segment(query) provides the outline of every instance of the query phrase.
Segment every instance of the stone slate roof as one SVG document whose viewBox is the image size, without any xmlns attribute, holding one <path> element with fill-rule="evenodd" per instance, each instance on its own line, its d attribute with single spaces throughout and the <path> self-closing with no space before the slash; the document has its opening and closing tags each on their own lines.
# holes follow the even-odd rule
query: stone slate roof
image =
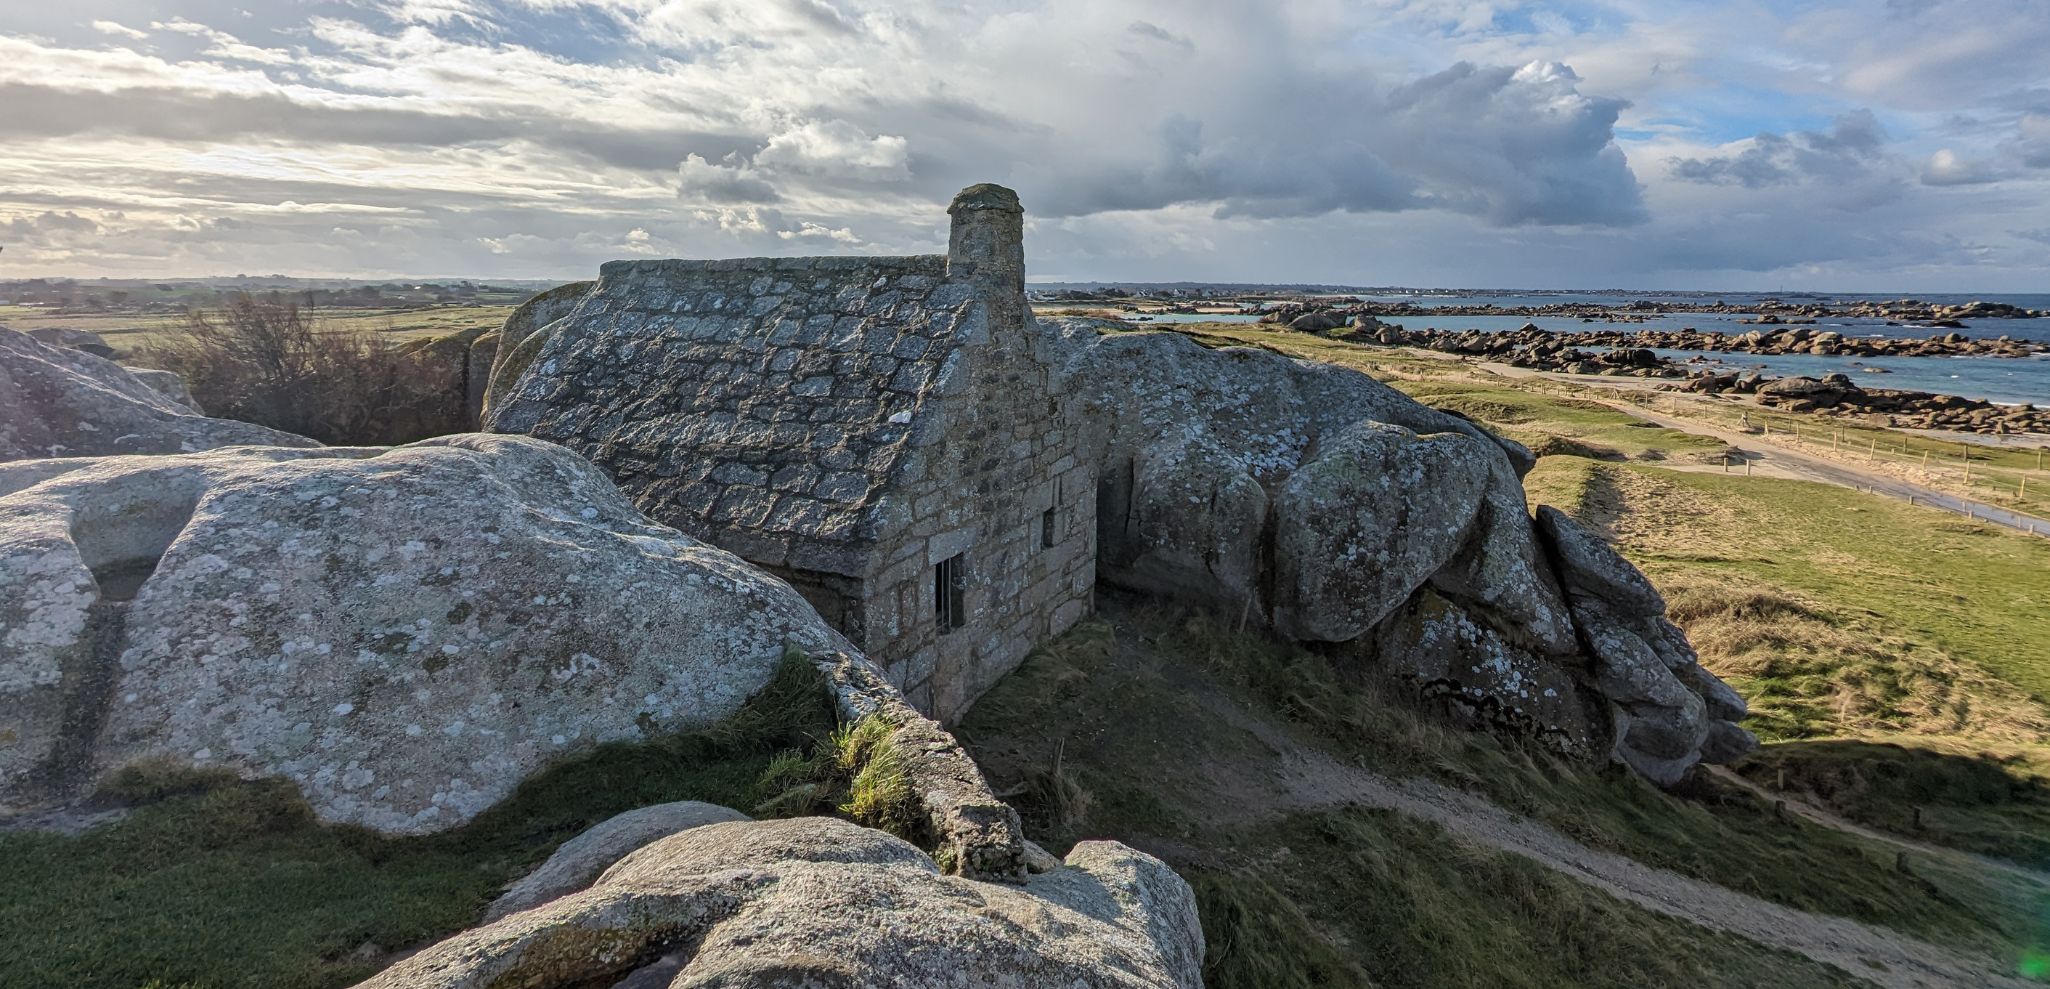
<svg viewBox="0 0 2050 989">
<path fill-rule="evenodd" d="M 925 399 L 929 389 L 951 390 L 957 345 L 987 337 L 988 329 L 969 284 L 947 281 L 945 256 L 632 261 L 605 263 L 598 283 L 551 335 L 505 404 L 493 407 L 489 428 L 553 439 L 605 464 L 645 513 L 731 548 L 760 537 L 857 547 L 878 538 L 876 500 L 909 449 L 939 438 Z M 804 560 L 793 551 L 791 566 L 849 573 L 855 558 Z"/>
</svg>

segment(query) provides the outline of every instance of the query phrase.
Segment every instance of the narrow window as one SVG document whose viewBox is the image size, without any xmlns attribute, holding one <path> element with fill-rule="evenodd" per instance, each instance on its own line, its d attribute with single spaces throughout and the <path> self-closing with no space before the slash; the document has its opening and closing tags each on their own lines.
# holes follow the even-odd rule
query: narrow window
<svg viewBox="0 0 2050 989">
<path fill-rule="evenodd" d="M 1056 517 L 1055 508 L 1049 508 L 1043 512 L 1041 520 L 1041 540 L 1042 548 L 1051 548 L 1055 545 Z"/>
<path fill-rule="evenodd" d="M 966 625 L 965 604 L 964 600 L 966 579 L 964 555 L 956 555 L 937 564 L 934 569 L 934 599 L 937 627 L 942 634 Z"/>
</svg>

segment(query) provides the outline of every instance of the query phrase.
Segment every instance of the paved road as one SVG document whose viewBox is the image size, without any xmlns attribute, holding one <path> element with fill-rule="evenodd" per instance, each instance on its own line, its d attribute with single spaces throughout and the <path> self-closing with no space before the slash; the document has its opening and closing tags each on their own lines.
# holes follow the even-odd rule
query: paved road
<svg viewBox="0 0 2050 989">
<path fill-rule="evenodd" d="M 1754 463 L 1767 465 L 1783 475 L 1849 487 L 1947 510 L 2044 538 L 2050 538 L 2050 520 L 1967 499 L 1881 473 L 1824 458 L 1764 438 L 1672 416 L 1629 403 L 1615 403 L 1617 409 L 1675 430 L 1714 437 L 1731 445 L 1741 457 Z"/>
<path fill-rule="evenodd" d="M 1602 400 L 1613 408 L 1668 428 L 1723 440 L 1755 468 L 1777 476 L 1817 481 L 1888 496 L 1957 513 L 2042 538 L 2050 538 L 2050 519 L 2013 511 L 1919 485 L 1885 474 L 1823 458 L 1763 437 L 1668 415 L 1635 403 Z M 1591 382 L 1581 377 L 1529 370 L 1492 362 L 1481 363 L 1482 368 L 1507 377 L 1548 379 L 1642 391 L 1652 390 L 1660 383 L 1644 379 L 1616 379 Z"/>
</svg>

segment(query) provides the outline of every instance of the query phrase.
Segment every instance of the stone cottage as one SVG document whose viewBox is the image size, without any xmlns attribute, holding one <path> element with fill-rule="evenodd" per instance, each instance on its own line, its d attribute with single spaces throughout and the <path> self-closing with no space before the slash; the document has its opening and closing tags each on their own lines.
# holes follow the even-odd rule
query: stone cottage
<svg viewBox="0 0 2050 989">
<path fill-rule="evenodd" d="M 1013 192 L 985 184 L 956 197 L 947 256 L 611 262 L 596 282 L 539 295 L 507 321 L 492 374 L 485 425 L 570 445 L 606 470 L 646 514 L 727 549 L 788 580 L 927 712 L 951 721 L 1031 651 L 1088 614 L 1096 580 L 1202 607 L 1350 657 L 1410 686 L 1461 724 L 1529 736 L 1564 754 L 1616 758 L 1661 785 L 1678 782 L 1700 761 L 1730 761 L 1755 747 L 1742 698 L 1700 665 L 1653 587 L 1600 540 L 1555 511 L 1534 524 L 1521 481 L 1535 459 L 1525 447 L 1415 400 L 1359 371 L 1245 347 L 1209 348 L 1184 335 L 1030 315 L 1023 292 L 1022 212 Z"/>
<path fill-rule="evenodd" d="M 978 184 L 954 199 L 946 256 L 627 261 L 607 263 L 585 291 L 540 296 L 507 324 L 523 329 L 501 341 L 486 429 L 529 434 L 570 446 L 605 468 L 645 514 L 735 553 L 789 581 L 833 624 L 888 671 L 916 705 L 942 719 L 952 719 L 1036 646 L 1088 614 L 1095 577 L 1095 478 L 1060 415 L 1024 295 L 1023 213 L 1014 192 Z"/>
</svg>

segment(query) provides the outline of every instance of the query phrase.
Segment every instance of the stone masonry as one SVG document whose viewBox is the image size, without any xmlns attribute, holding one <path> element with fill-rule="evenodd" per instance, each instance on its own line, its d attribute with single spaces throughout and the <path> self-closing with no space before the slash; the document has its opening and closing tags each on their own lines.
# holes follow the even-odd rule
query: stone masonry
<svg viewBox="0 0 2050 989">
<path fill-rule="evenodd" d="M 645 514 L 745 557 L 791 582 L 838 628 L 885 668 L 918 707 L 943 719 L 954 718 L 1034 647 L 1087 615 L 1095 579 L 1095 478 L 1062 420 L 1025 299 L 1021 206 L 1008 189 L 984 184 L 965 190 L 954 200 L 947 256 L 628 261 L 608 263 L 581 298 L 549 302 L 554 320 L 532 331 L 516 350 L 524 367 L 496 367 L 486 429 L 529 434 L 572 447 L 605 469 Z"/>
</svg>

